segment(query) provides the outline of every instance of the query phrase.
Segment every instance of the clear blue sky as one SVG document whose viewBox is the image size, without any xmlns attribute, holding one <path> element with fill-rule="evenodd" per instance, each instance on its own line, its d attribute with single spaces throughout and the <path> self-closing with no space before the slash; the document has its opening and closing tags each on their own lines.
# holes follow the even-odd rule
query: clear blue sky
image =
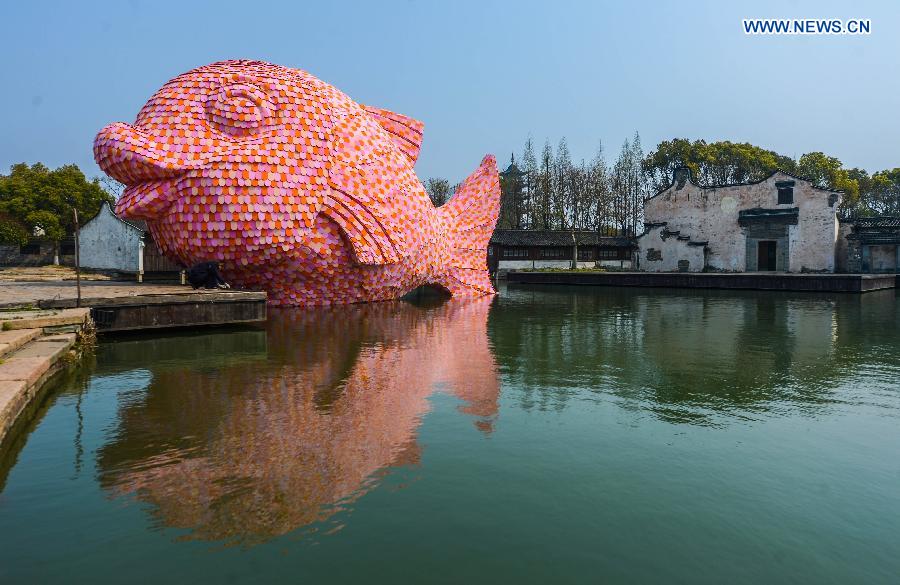
<svg viewBox="0 0 900 585">
<path fill-rule="evenodd" d="M 143 103 L 168 79 L 193 67 L 228 58 L 255 58 L 304 69 L 341 89 L 355 99 L 422 119 L 427 127 L 417 171 L 420 177 L 443 176 L 458 182 L 474 169 L 484 153 L 494 152 L 503 164 L 531 133 L 539 147 L 548 136 L 553 144 L 566 135 L 574 158 L 590 158 L 601 139 L 611 160 L 624 140 L 639 130 L 646 150 L 664 138 L 679 137 L 746 141 L 793 156 L 818 149 L 870 171 L 900 166 L 900 2 L 688 2 L 491 2 L 487 1 L 405 2 L 176 2 L 127 0 L 114 2 L 15 2 L 4 5 L 0 50 L 7 73 L 0 96 L 0 168 L 4 173 L 12 163 L 42 161 L 53 167 L 74 161 L 90 175 L 100 174 L 90 154 L 93 135 L 109 121 L 132 121 Z M 871 36 L 760 37 L 743 35 L 741 18 L 872 18 Z"/>
</svg>

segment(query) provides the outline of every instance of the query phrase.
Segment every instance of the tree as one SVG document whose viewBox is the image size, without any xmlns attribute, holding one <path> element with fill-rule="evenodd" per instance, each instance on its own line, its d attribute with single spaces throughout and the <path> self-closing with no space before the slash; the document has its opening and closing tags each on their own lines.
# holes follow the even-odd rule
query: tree
<svg viewBox="0 0 900 585">
<path fill-rule="evenodd" d="M 524 226 L 530 228 L 534 229 L 537 224 L 538 210 L 536 209 L 537 201 L 538 163 L 535 156 L 531 137 L 529 136 L 526 141 L 522 158 L 523 162 L 524 184 L 525 215 Z"/>
<path fill-rule="evenodd" d="M 73 206 L 78 210 L 80 217 L 89 218 L 96 214 L 103 202 L 114 203 L 114 198 L 101 187 L 98 179 L 88 180 L 76 165 L 64 165 L 52 171 L 39 162 L 29 167 L 25 162 L 11 166 L 10 175 L 0 175 L 0 213 L 25 229 L 28 235 L 40 235 L 56 243 L 55 263 L 58 263 L 58 245 L 60 240 L 73 231 Z"/>
<path fill-rule="evenodd" d="M 866 171 L 854 168 L 848 171 L 848 175 L 851 180 L 856 180 L 859 188 L 859 199 L 858 212 L 864 215 L 890 215 L 895 216 L 900 215 L 900 168 L 875 172 L 870 177 Z"/>
<path fill-rule="evenodd" d="M 539 168 L 537 174 L 537 186 L 536 191 L 537 195 L 538 219 L 538 229 L 551 229 L 554 227 L 552 214 L 553 190 L 554 186 L 553 181 L 553 168 L 554 160 L 551 146 L 548 139 L 544 145 L 539 163 Z"/>
<path fill-rule="evenodd" d="M 126 186 L 106 174 L 99 178 L 101 187 L 109 193 L 117 201 L 122 195 Z"/>
<path fill-rule="evenodd" d="M 778 169 L 789 172 L 795 172 L 795 162 L 789 157 L 746 143 L 734 143 L 727 141 L 708 143 L 703 140 L 696 140 L 692 142 L 687 139 L 681 138 L 660 142 L 656 149 L 647 155 L 643 160 L 642 167 L 655 193 L 669 186 L 676 168 L 686 166 L 691 170 L 695 180 L 704 185 L 719 185 L 752 182 L 764 179 Z"/>
<path fill-rule="evenodd" d="M 24 245 L 28 239 L 28 231 L 24 223 L 5 214 L 0 214 L 0 244 L 5 244 Z"/>
<path fill-rule="evenodd" d="M 819 187 L 845 191 L 840 208 L 841 214 L 846 215 L 858 207 L 860 196 L 859 181 L 850 177 L 849 172 L 843 168 L 841 161 L 834 157 L 828 156 L 821 152 L 813 152 L 802 155 L 797 162 L 797 173 L 802 177 L 812 182 Z"/>
<path fill-rule="evenodd" d="M 559 229 L 566 229 L 571 225 L 573 208 L 573 202 L 571 184 L 572 164 L 566 138 L 562 136 L 558 145 L 556 155 L 552 162 L 551 181 L 551 204 L 554 228 Z"/>
<path fill-rule="evenodd" d="M 588 170 L 588 195 L 590 204 L 593 209 L 593 228 L 603 235 L 613 225 L 612 216 L 612 193 L 610 187 L 610 174 L 603 153 L 602 142 Z"/>
<path fill-rule="evenodd" d="M 451 188 L 448 180 L 441 178 L 429 178 L 425 185 L 428 195 L 435 207 L 439 207 L 443 205 L 451 198 L 452 194 Z"/>
</svg>

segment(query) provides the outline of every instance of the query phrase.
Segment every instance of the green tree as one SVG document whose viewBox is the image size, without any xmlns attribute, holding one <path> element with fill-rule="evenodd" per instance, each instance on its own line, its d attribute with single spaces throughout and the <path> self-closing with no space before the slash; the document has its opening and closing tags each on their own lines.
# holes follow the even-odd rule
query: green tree
<svg viewBox="0 0 900 585">
<path fill-rule="evenodd" d="M 869 215 L 900 215 L 900 167 L 889 170 L 879 171 L 868 177 L 868 181 L 859 180 L 860 202 L 860 212 Z M 849 175 L 854 178 L 857 169 L 852 169 Z"/>
<path fill-rule="evenodd" d="M 691 142 L 687 139 L 680 138 L 662 142 L 643 159 L 642 167 L 653 188 L 657 192 L 667 187 L 672 179 L 675 169 L 681 166 L 689 167 L 694 177 L 702 185 L 717 185 L 752 182 L 762 180 L 776 170 L 795 172 L 796 163 L 790 158 L 748 143 L 735 143 L 728 141 L 708 143 L 703 140 L 696 140 Z"/>
<path fill-rule="evenodd" d="M 28 239 L 28 230 L 23 223 L 5 214 L 0 214 L 0 244 L 5 244 L 24 245 Z"/>
<path fill-rule="evenodd" d="M 114 203 L 114 198 L 100 186 L 99 179 L 88 180 L 76 165 L 64 165 L 52 171 L 40 163 L 29 166 L 23 162 L 12 166 L 9 175 L 0 175 L 0 214 L 9 219 L 6 223 L 24 228 L 28 235 L 42 235 L 56 244 L 58 262 L 58 245 L 60 240 L 73 232 L 73 206 L 77 209 L 80 217 L 86 219 L 96 214 L 103 202 Z"/>
<path fill-rule="evenodd" d="M 856 178 L 851 178 L 850 174 L 843 166 L 840 160 L 834 157 L 828 156 L 821 152 L 813 152 L 802 155 L 798 160 L 796 172 L 802 177 L 812 182 L 819 187 L 839 190 L 844 192 L 841 204 L 841 212 L 845 215 L 858 207 L 860 196 L 859 173 Z"/>
</svg>

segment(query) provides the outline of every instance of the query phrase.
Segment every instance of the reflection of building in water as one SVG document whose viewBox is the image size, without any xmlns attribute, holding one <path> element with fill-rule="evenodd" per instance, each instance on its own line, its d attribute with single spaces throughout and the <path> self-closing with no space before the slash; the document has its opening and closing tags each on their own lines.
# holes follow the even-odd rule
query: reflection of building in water
<svg viewBox="0 0 900 585">
<path fill-rule="evenodd" d="M 896 314 L 865 317 L 856 314 L 896 306 L 871 296 L 811 295 L 725 291 L 660 291 L 605 288 L 598 292 L 579 288 L 542 286 L 539 293 L 528 287 L 511 287 L 490 319 L 489 331 L 495 354 L 510 385 L 520 388 L 516 396 L 525 408 L 563 408 L 573 395 L 623 399 L 622 406 L 648 410 L 667 420 L 708 424 L 715 412 L 744 416 L 786 404 L 813 405 L 830 401 L 829 388 L 852 371 L 861 322 L 896 323 Z M 532 295 L 536 296 L 546 314 L 535 317 Z"/>
<path fill-rule="evenodd" d="M 784 393 L 794 386 L 819 386 L 827 371 L 822 365 L 829 362 L 835 349 L 835 303 L 821 298 L 791 298 L 772 293 L 737 297 L 730 295 L 685 295 L 663 302 L 653 302 L 652 296 L 641 303 L 646 335 L 642 342 L 642 353 L 647 363 L 655 369 L 654 382 L 648 386 L 655 391 L 658 411 L 678 418 L 683 415 L 682 405 L 698 406 L 715 410 L 744 409 L 768 409 L 770 401 L 784 398 Z M 806 394 L 803 400 L 816 402 L 815 394 Z"/>
<path fill-rule="evenodd" d="M 463 399 L 462 411 L 473 416 L 480 431 L 488 432 L 497 413 L 498 385 L 497 369 L 486 337 L 486 320 L 492 298 L 451 301 L 429 310 L 398 302 L 345 306 L 332 310 L 276 312 L 269 321 L 267 362 L 203 371 L 170 368 L 156 374 L 143 400 L 123 405 L 116 439 L 102 448 L 99 457 L 102 485 L 118 494 L 131 493 L 152 505 L 163 525 L 191 529 L 193 538 L 259 541 L 325 518 L 372 487 L 386 467 L 418 462 L 417 429 L 429 406 L 428 397 L 439 388 Z"/>
</svg>

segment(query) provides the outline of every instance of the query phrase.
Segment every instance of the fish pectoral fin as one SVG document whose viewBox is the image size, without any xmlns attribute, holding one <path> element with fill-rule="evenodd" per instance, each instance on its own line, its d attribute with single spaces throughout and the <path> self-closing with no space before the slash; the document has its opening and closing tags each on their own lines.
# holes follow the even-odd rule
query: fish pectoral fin
<svg viewBox="0 0 900 585">
<path fill-rule="evenodd" d="M 365 265 L 382 265 L 391 264 L 399 261 L 399 256 L 394 243 L 384 228 L 368 210 L 351 196 L 339 190 L 333 188 L 325 200 L 322 212 L 338 225 L 350 246 L 357 263 Z"/>
<path fill-rule="evenodd" d="M 415 119 L 383 109 L 370 106 L 362 106 L 388 134 L 394 143 L 412 163 L 415 163 L 419 155 L 423 137 L 424 123 Z"/>
</svg>

